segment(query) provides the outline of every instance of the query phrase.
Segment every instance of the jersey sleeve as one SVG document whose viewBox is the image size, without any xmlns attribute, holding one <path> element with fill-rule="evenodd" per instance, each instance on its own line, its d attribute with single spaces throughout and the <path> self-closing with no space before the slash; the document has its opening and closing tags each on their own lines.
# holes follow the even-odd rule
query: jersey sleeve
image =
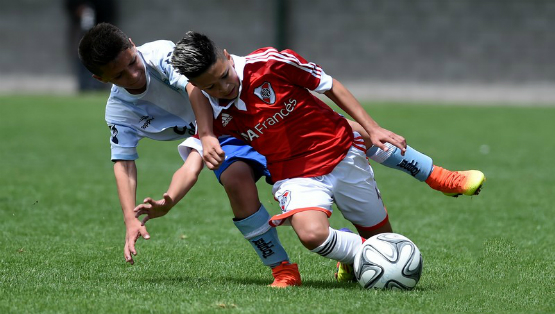
<svg viewBox="0 0 555 314">
<path fill-rule="evenodd" d="M 273 48 L 266 48 L 266 51 L 262 50 L 267 59 L 272 72 L 283 77 L 288 81 L 296 85 L 319 93 L 323 93 L 331 89 L 333 80 L 331 76 L 327 75 L 321 67 L 313 62 L 309 62 L 293 50 L 287 49 L 279 52 Z"/>
<path fill-rule="evenodd" d="M 185 90 L 187 83 L 188 85 L 188 80 L 186 76 L 179 74 L 175 68 L 171 65 L 171 57 L 173 50 L 173 45 L 172 47 L 172 51 L 167 54 L 162 63 L 162 66 L 166 75 L 167 75 L 170 85 L 180 89 Z"/>
<path fill-rule="evenodd" d="M 319 85 L 314 89 L 312 90 L 318 93 L 322 94 L 331 89 L 333 85 L 333 79 L 332 77 L 328 75 L 322 70 L 321 73 L 321 77 Z"/>
<path fill-rule="evenodd" d="M 138 154 L 137 149 L 138 143 L 141 138 L 134 129 L 121 125 L 114 124 L 108 123 L 111 133 L 110 139 L 111 149 L 111 161 L 120 160 L 134 160 L 138 159 Z"/>
<path fill-rule="evenodd" d="M 203 151 L 202 146 L 200 139 L 195 136 L 188 138 L 180 144 L 178 146 L 178 151 L 184 162 L 186 160 L 193 149 L 198 151 L 201 156 L 203 155 Z"/>
<path fill-rule="evenodd" d="M 171 86 L 178 89 L 185 90 L 185 88 L 188 83 L 188 79 L 183 75 L 179 74 L 175 68 L 171 64 L 171 58 L 175 45 L 173 42 L 165 40 L 160 40 L 152 43 L 153 47 L 153 51 L 151 53 L 157 55 L 152 58 L 154 61 L 153 65 L 156 69 Z"/>
</svg>

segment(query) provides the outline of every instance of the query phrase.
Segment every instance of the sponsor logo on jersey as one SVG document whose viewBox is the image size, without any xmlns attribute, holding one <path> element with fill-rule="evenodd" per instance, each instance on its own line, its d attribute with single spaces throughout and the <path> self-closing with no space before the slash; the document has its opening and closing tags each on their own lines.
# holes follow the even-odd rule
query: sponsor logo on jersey
<svg viewBox="0 0 555 314">
<path fill-rule="evenodd" d="M 241 135 L 245 140 L 250 142 L 258 138 L 263 135 L 266 130 L 275 125 L 281 122 L 295 109 L 297 102 L 295 99 L 289 99 L 289 101 L 283 103 L 283 107 L 277 110 L 277 112 L 271 116 L 267 118 L 262 122 L 255 125 L 253 129 L 248 129 L 245 133 L 241 133 Z"/>
<path fill-rule="evenodd" d="M 255 87 L 254 94 L 257 96 L 263 101 L 268 104 L 274 104 L 276 100 L 276 98 L 275 93 L 270 83 L 269 82 L 265 82 L 260 86 L 256 88 Z"/>
<path fill-rule="evenodd" d="M 185 126 L 182 127 L 176 126 L 173 127 L 174 132 L 180 135 L 184 135 L 187 133 L 191 136 L 195 134 L 195 125 L 191 122 L 189 125 L 189 127 Z"/>
<path fill-rule="evenodd" d="M 291 200 L 291 192 L 288 190 L 285 191 L 285 192 L 278 196 L 278 200 L 280 205 L 280 207 L 283 213 L 284 213 L 288 210 L 286 210 Z"/>
<path fill-rule="evenodd" d="M 147 129 L 150 124 L 153 119 L 154 121 L 154 117 L 146 116 L 142 116 L 139 122 L 145 121 L 143 125 L 140 127 L 143 129 Z"/>
<path fill-rule="evenodd" d="M 227 124 L 231 121 L 233 117 L 230 115 L 226 113 L 222 113 L 222 125 L 223 127 L 227 126 Z"/>
</svg>

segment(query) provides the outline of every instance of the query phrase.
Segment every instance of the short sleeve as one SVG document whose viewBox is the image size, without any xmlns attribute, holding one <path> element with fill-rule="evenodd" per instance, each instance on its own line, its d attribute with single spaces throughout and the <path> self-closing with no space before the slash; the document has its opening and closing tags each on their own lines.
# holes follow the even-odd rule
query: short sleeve
<svg viewBox="0 0 555 314">
<path fill-rule="evenodd" d="M 110 140 L 111 148 L 111 161 L 120 160 L 135 160 L 139 158 L 137 150 L 138 143 L 141 138 L 134 129 L 120 125 L 112 124 L 108 124 L 111 132 Z"/>
<path fill-rule="evenodd" d="M 186 160 L 193 149 L 197 150 L 202 157 L 203 151 L 201 141 L 196 137 L 189 137 L 184 141 L 180 144 L 178 146 L 178 151 L 184 162 Z"/>
<path fill-rule="evenodd" d="M 171 58 L 175 45 L 172 41 L 164 40 L 159 40 L 142 45 L 139 49 L 143 55 L 148 64 L 156 70 L 163 80 L 173 87 L 180 90 L 185 90 L 188 80 L 184 75 L 179 74 L 175 68 L 171 64 Z"/>
<path fill-rule="evenodd" d="M 322 69 L 321 74 L 321 76 L 319 85 L 313 90 L 316 92 L 322 94 L 328 91 L 332 88 L 333 84 L 333 78 L 329 75 L 327 75 Z"/>
<path fill-rule="evenodd" d="M 186 85 L 188 84 L 188 80 L 186 76 L 179 74 L 177 70 L 171 65 L 171 59 L 173 51 L 175 44 L 172 42 L 167 42 L 168 48 L 168 52 L 165 53 L 165 57 L 161 59 L 161 63 L 160 66 L 162 70 L 169 80 L 169 84 L 177 88 L 182 90 L 186 90 Z"/>
</svg>

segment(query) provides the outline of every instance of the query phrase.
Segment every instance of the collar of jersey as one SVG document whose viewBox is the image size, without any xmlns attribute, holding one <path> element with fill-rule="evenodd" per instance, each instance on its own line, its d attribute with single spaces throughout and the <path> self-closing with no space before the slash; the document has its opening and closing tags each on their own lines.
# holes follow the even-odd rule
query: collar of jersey
<svg viewBox="0 0 555 314">
<path fill-rule="evenodd" d="M 234 55 L 230 55 L 233 59 L 234 63 L 234 67 L 240 83 L 238 95 L 236 99 L 230 101 L 227 105 L 223 106 L 219 105 L 219 100 L 210 96 L 209 96 L 210 102 L 213 108 L 214 118 L 217 118 L 220 114 L 222 110 L 230 108 L 233 104 L 238 109 L 242 111 L 247 111 L 246 105 L 243 100 L 239 99 L 242 91 L 242 84 L 244 72 L 245 62 L 245 58 Z M 203 93 L 207 96 L 209 94 Z"/>
</svg>

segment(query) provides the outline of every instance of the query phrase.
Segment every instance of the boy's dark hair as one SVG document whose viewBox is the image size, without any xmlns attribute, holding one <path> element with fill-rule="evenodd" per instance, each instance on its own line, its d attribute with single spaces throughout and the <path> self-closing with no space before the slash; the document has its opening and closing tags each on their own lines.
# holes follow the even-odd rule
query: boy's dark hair
<svg viewBox="0 0 555 314">
<path fill-rule="evenodd" d="M 220 58 L 225 58 L 222 50 L 217 47 L 214 42 L 204 35 L 193 31 L 188 31 L 182 39 L 175 46 L 171 60 L 172 65 L 180 74 L 185 75 L 188 79 L 193 79 L 199 76 L 209 69 Z"/>
<path fill-rule="evenodd" d="M 132 47 L 132 44 L 126 34 L 117 27 L 108 23 L 99 23 L 88 31 L 87 32 L 80 41 L 78 51 L 80 60 L 87 69 L 92 73 L 96 75 L 102 75 L 100 67 L 105 65 L 116 59 L 120 52 Z"/>
</svg>

